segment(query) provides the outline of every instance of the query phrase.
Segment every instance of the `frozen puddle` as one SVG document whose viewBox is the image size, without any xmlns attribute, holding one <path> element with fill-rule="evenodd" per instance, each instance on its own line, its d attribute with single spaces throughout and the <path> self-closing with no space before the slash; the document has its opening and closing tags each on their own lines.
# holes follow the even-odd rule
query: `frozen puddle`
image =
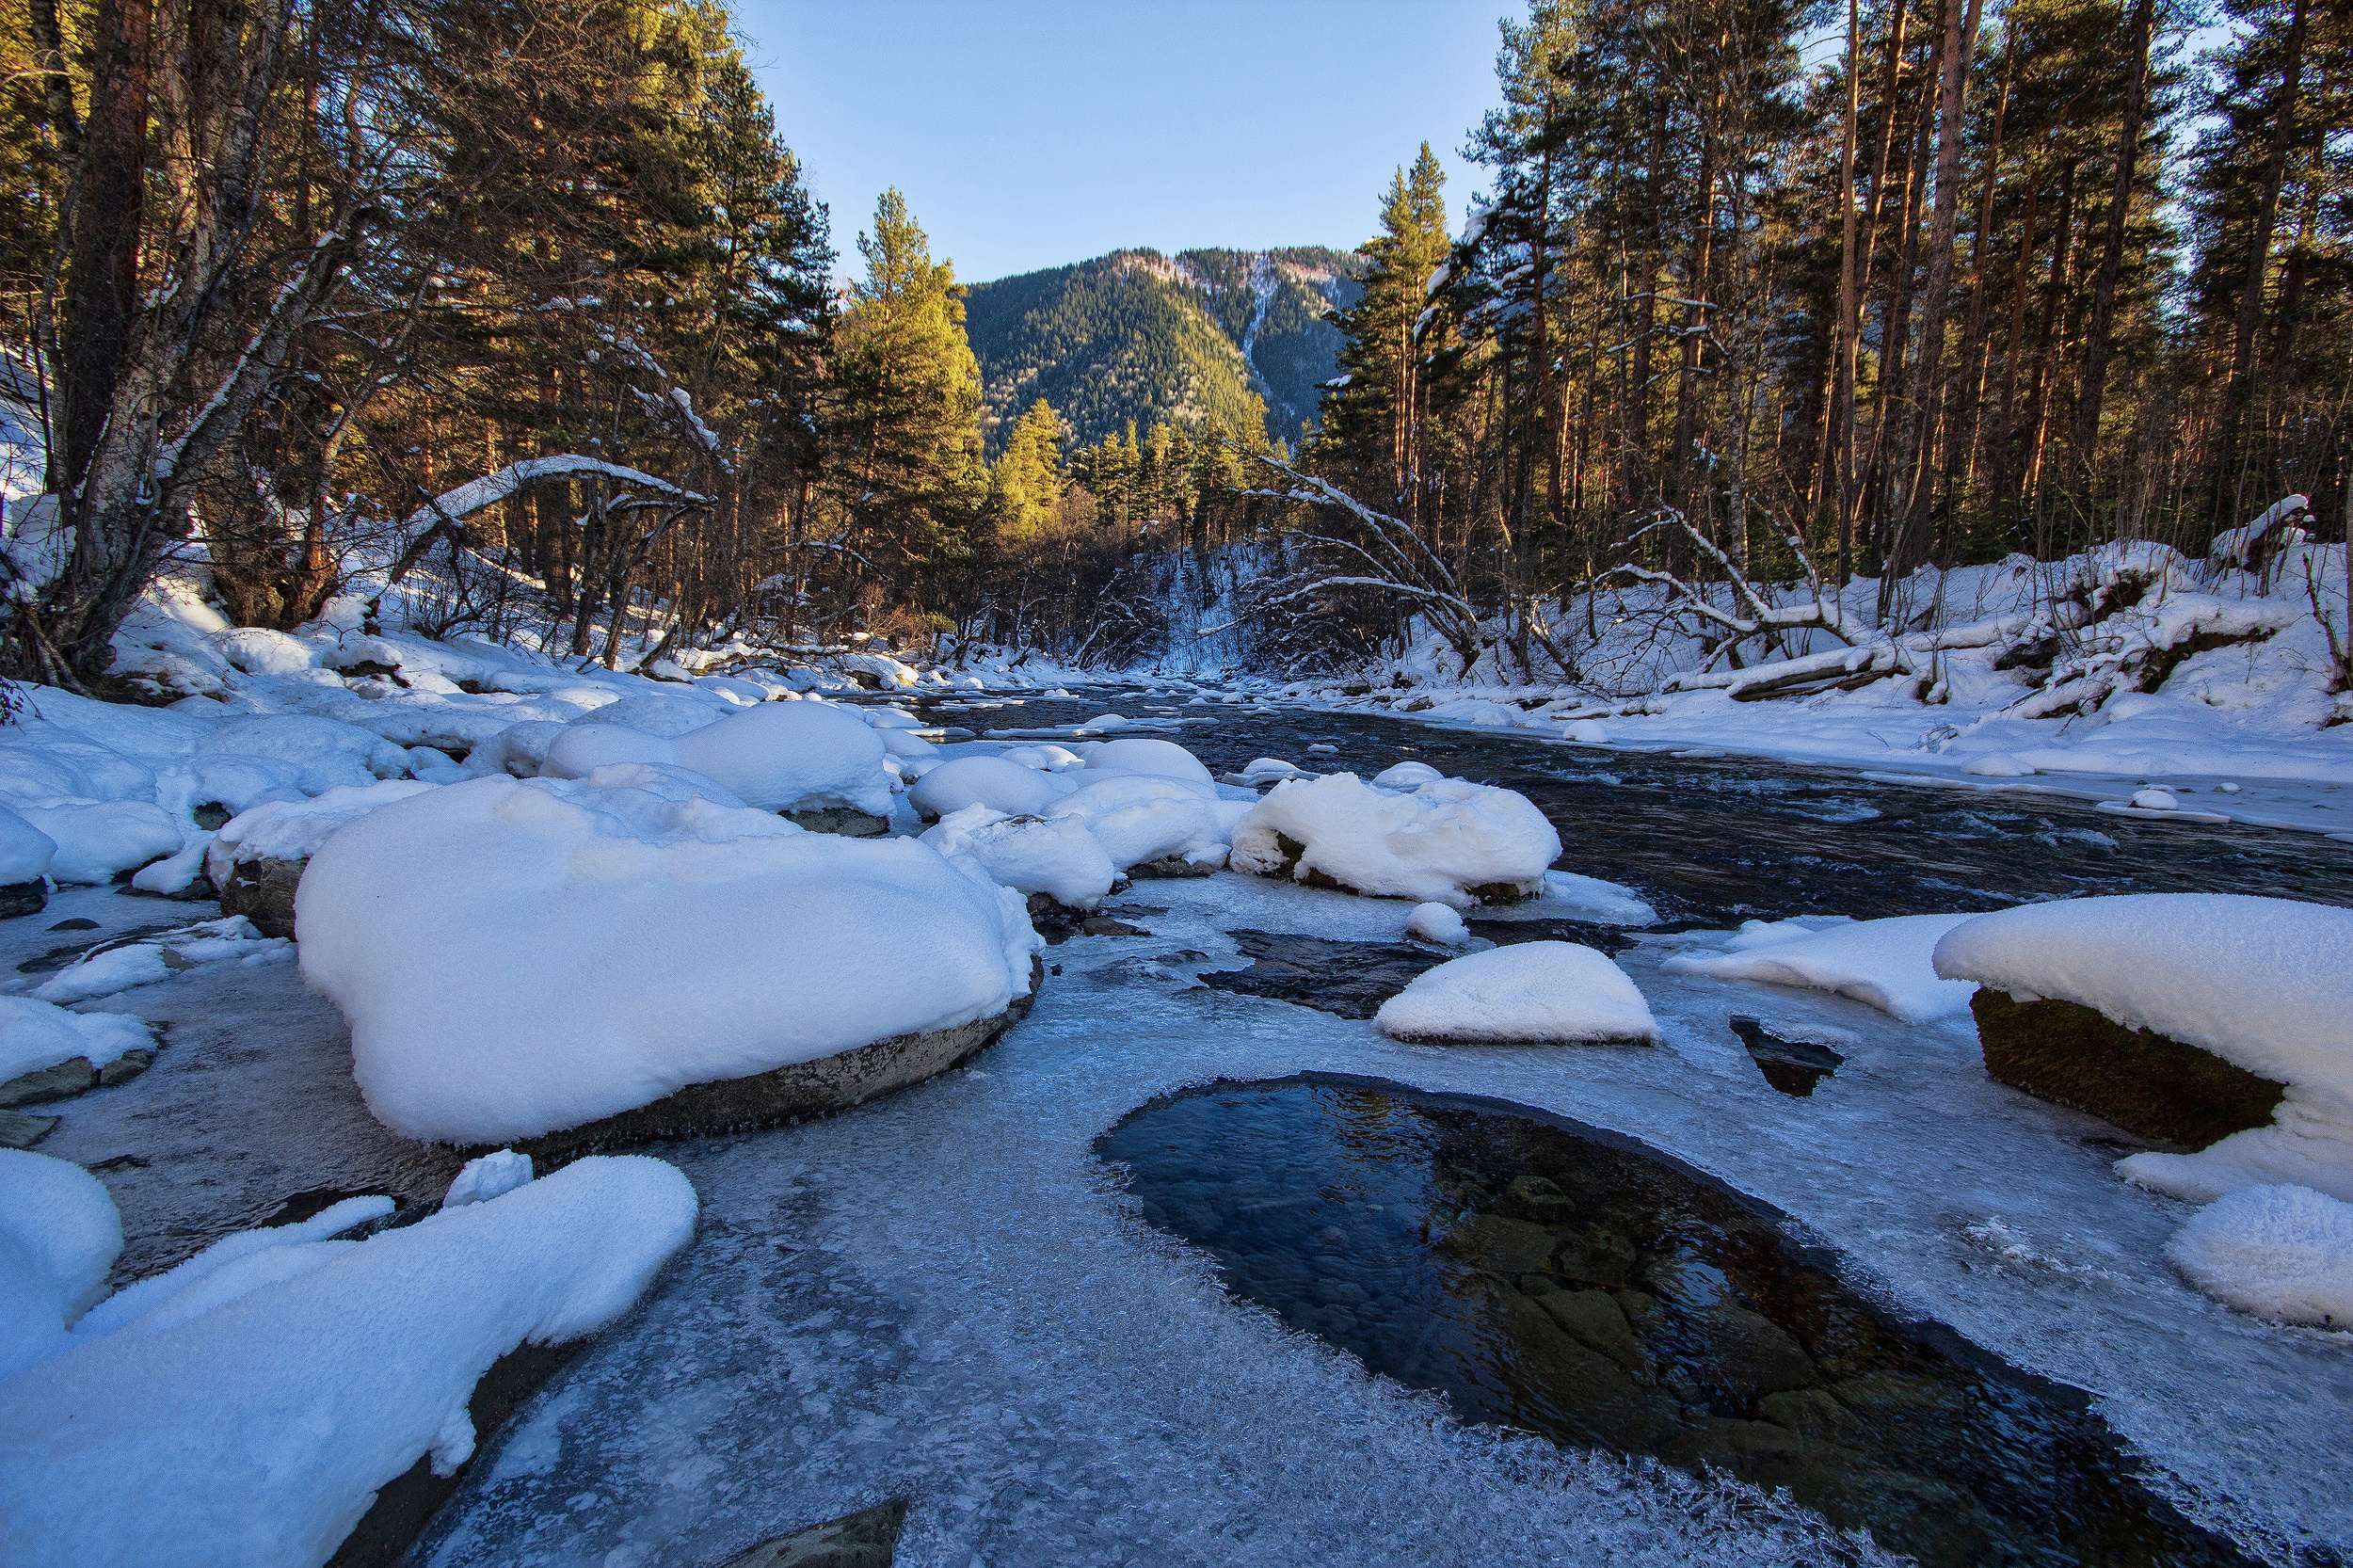
<svg viewBox="0 0 2353 1568">
<path fill-rule="evenodd" d="M 716 1564 L 770 1540 L 899 1498 L 909 1502 L 899 1563 L 1821 1562 L 1873 1555 L 1801 1507 L 1743 1486 L 1477 1424 L 1228 1292 L 1208 1257 L 1152 1229 L 1093 1150 L 1097 1138 L 1155 1098 L 1209 1082 L 1333 1073 L 1518 1104 L 1631 1138 L 1783 1211 L 1840 1257 L 1840 1280 L 1897 1320 L 1933 1320 L 2025 1371 L 2091 1392 L 2094 1410 L 2148 1466 L 2147 1484 L 2197 1523 L 2273 1561 L 2353 1537 L 2341 1446 L 2353 1382 L 2344 1336 L 2262 1325 L 2204 1300 L 2165 1268 L 2158 1252 L 2185 1211 L 2117 1180 L 2097 1123 L 2030 1101 L 1986 1080 L 1966 1017 L 1907 1027 L 1843 999 L 1663 975 L 1657 940 L 1620 953 L 1665 1030 L 1660 1048 L 1426 1048 L 1384 1041 L 1368 1022 L 1195 984 L 1194 969 L 1245 965 L 1232 929 L 1392 942 L 1406 906 L 1225 875 L 1153 886 L 1152 938 L 1079 937 L 1062 946 L 1037 1010 L 971 1067 L 840 1118 L 772 1133 L 665 1146 L 702 1195 L 703 1229 L 635 1318 L 600 1341 L 500 1434 L 417 1552 L 426 1563 Z M 1771 1089 L 1725 1020 L 1737 1010 L 1792 1037 L 1836 1030 L 1846 1062 L 1805 1100 Z"/>
<path fill-rule="evenodd" d="M 1838 1283 L 1829 1258 L 1795 1248 L 1774 1217 L 1625 1141 L 1573 1131 L 1484 1104 L 1353 1079 L 1297 1080 L 1193 1090 L 1134 1112 L 1097 1144 L 1103 1158 L 1125 1167 L 1146 1221 L 1208 1251 L 1233 1289 L 1410 1386 L 1437 1390 L 1463 1418 L 1535 1431 L 1568 1446 L 1651 1455 L 1696 1473 L 1711 1468 L 1776 1488 L 1932 1568 L 1987 1562 L 2235 1564 L 2249 1560 L 2148 1492 L 2082 1398 L 1889 1317 Z"/>
</svg>

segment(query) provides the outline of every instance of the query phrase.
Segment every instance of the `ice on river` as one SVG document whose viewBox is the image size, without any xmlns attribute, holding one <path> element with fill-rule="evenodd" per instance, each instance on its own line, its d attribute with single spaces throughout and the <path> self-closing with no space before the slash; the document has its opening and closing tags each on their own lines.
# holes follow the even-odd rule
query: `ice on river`
<svg viewBox="0 0 2353 1568">
<path fill-rule="evenodd" d="M 1966 1010 L 1976 983 L 1941 979 L 1931 960 L 1941 937 L 1972 917 L 1963 913 L 1830 922 L 1810 919 L 1746 922 L 1720 952 L 1686 952 L 1666 960 L 1668 970 L 1726 981 L 1746 981 L 1818 989 L 1853 998 L 1906 1022 L 1920 1022 Z"/>
</svg>

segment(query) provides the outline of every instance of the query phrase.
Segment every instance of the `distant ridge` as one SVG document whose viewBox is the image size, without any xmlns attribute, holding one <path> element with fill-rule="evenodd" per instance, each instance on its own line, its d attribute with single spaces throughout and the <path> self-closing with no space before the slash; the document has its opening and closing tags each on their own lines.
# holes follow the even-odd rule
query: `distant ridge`
<svg viewBox="0 0 2353 1568">
<path fill-rule="evenodd" d="M 1270 437 L 1292 440 L 1316 415 L 1319 384 L 1334 376 L 1340 335 L 1322 316 L 1325 310 L 1353 303 L 1357 294 L 1355 254 L 1316 246 L 1264 250 L 1196 249 L 1168 257 L 1147 248 L 1119 250 L 1096 260 L 968 285 L 968 332 L 982 371 L 990 450 L 996 451 L 1011 423 L 1040 395 L 1048 399 L 1084 445 L 1118 432 L 1131 420 L 1142 429 L 1158 423 L 1244 424 L 1262 420 Z"/>
</svg>

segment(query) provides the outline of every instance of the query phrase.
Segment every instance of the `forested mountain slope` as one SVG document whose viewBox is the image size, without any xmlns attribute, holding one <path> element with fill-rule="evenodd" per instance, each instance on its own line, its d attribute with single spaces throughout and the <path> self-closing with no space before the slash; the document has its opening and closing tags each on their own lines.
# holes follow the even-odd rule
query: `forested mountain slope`
<svg viewBox="0 0 2353 1568">
<path fill-rule="evenodd" d="M 968 331 L 984 377 L 991 451 L 1022 410 L 1040 395 L 1049 400 L 1082 445 L 1115 433 L 1132 419 L 1142 427 L 1161 420 L 1241 424 L 1263 417 L 1270 436 L 1289 438 L 1315 415 L 1318 383 L 1333 376 L 1340 336 L 1322 312 L 1353 302 L 1355 260 L 1351 253 L 1307 246 L 1266 251 L 1187 250 L 1171 259 L 1149 249 L 1123 250 L 1092 261 L 971 285 L 967 297 Z"/>
</svg>

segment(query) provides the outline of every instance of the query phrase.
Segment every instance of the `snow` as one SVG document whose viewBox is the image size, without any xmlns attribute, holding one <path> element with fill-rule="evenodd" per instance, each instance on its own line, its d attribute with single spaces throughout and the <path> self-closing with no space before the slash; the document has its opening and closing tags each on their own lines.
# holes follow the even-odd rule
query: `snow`
<svg viewBox="0 0 2353 1568">
<path fill-rule="evenodd" d="M 2092 897 L 2031 904 L 1978 917 L 1956 927 L 1935 949 L 1937 974 L 1989 984 L 2021 997 L 2056 998 L 2093 1008 L 2119 1024 L 2158 1032 L 2213 1052 L 2261 1077 L 2329 1094 L 2353 1112 L 2353 909 L 2244 895 L 2173 893 Z"/>
<path fill-rule="evenodd" d="M 1545 873 L 1542 888 L 1533 899 L 1507 908 L 1502 919 L 1570 919 L 1621 926 L 1645 926 L 1657 924 L 1659 918 L 1655 908 L 1636 891 L 1625 885 L 1579 873 L 1551 871 Z"/>
<path fill-rule="evenodd" d="M 444 1209 L 491 1200 L 534 1179 L 533 1161 L 529 1156 L 507 1148 L 472 1159 L 461 1169 L 445 1194 L 440 1207 Z"/>
<path fill-rule="evenodd" d="M 499 1144 L 570 1127 L 654 1101 L 689 1083 L 743 1077 L 905 1033 L 939 1030 L 997 1014 L 1025 990 L 1036 938 L 1014 892 L 980 887 L 924 843 L 807 834 L 770 813 L 714 803 L 659 769 L 614 766 L 578 781 L 483 778 L 418 794 L 349 824 L 312 856 L 296 899 L 303 976 L 342 1008 L 352 1028 L 354 1075 L 377 1119 L 405 1136 L 466 1144 Z"/>
<path fill-rule="evenodd" d="M 1287 760 L 1267 757 L 1260 757 L 1250 761 L 1238 776 L 1241 783 L 1254 788 L 1292 778 L 1312 778 L 1314 775 Z"/>
<path fill-rule="evenodd" d="M 1373 776 L 1370 783 L 1379 788 L 1401 791 L 1410 791 L 1439 780 L 1445 776 L 1436 767 L 1419 761 L 1406 760 L 1395 764 Z"/>
<path fill-rule="evenodd" d="M 20 805 L 17 814 L 56 846 L 47 872 L 58 883 L 101 884 L 111 881 L 117 873 L 180 852 L 185 836 L 180 824 L 157 806 L 141 801 L 109 800 L 45 806 Z"/>
<path fill-rule="evenodd" d="M 1071 780 L 994 756 L 968 755 L 953 757 L 925 772 L 908 793 L 918 811 L 942 817 L 978 804 L 1010 815 L 1038 815 L 1071 790 Z"/>
<path fill-rule="evenodd" d="M 265 960 L 285 952 L 290 945 L 285 939 L 264 937 L 246 917 L 234 916 L 199 921 L 147 940 L 100 948 L 56 972 L 30 993 L 38 1000 L 61 1005 L 168 981 L 183 970 L 211 962 Z"/>
<path fill-rule="evenodd" d="M 1233 868 L 1264 875 L 1283 874 L 1279 836 L 1306 847 L 1289 874 L 1300 881 L 1318 872 L 1358 892 L 1443 902 L 1463 909 L 1479 902 L 1469 888 L 1504 885 L 1533 892 L 1543 888 L 1545 870 L 1561 852 L 1558 833 L 1533 804 L 1514 792 L 1448 778 L 1423 784 L 1407 792 L 1374 789 L 1351 773 L 1338 773 L 1309 782 L 1280 783 L 1238 824 L 1233 840 Z"/>
<path fill-rule="evenodd" d="M 41 877 L 47 871 L 58 848 L 56 842 L 14 810 L 0 805 L 0 885 L 23 884 Z"/>
<path fill-rule="evenodd" d="M 844 806 L 883 817 L 889 813 L 891 791 L 883 766 L 884 745 L 872 728 L 829 703 L 799 701 L 765 703 L 679 736 L 674 743 L 677 765 L 712 779 L 755 808 L 775 811 Z"/>
<path fill-rule="evenodd" d="M 1182 781 L 1148 774 L 1096 776 L 1105 772 L 1091 766 L 1082 773 L 1061 776 L 1088 781 L 1045 809 L 1048 818 L 1080 823 L 1121 872 L 1143 861 L 1175 856 L 1195 862 L 1222 858 L 1225 840 L 1216 810 Z"/>
<path fill-rule="evenodd" d="M 120 1214 L 103 1184 L 75 1164 L 30 1152 L 0 1149 L 0 1388 L 17 1371 L 65 1346 L 67 1327 L 104 1293 L 104 1283 L 123 1242 Z"/>
<path fill-rule="evenodd" d="M 921 840 L 955 864 L 968 862 L 983 878 L 1023 892 L 1043 892 L 1071 907 L 1093 907 L 1107 894 L 1123 868 L 1115 865 L 1080 817 L 1013 816 L 980 803 L 950 812 L 921 836 Z"/>
<path fill-rule="evenodd" d="M 1086 772 L 1163 778 L 1181 784 L 1206 799 L 1217 799 L 1216 783 L 1205 766 L 1185 748 L 1172 742 L 1154 738 L 1133 737 L 1109 741 L 1096 745 L 1085 756 Z"/>
<path fill-rule="evenodd" d="M 2298 1185 L 2253 1185 L 2225 1195 L 2192 1217 L 2164 1248 L 2165 1256 L 2200 1288 L 2235 1309 L 2274 1321 L 2333 1328 L 2353 1327 L 2353 1205 Z"/>
<path fill-rule="evenodd" d="M 677 753 L 674 742 L 648 731 L 592 718 L 566 727 L 550 740 L 538 763 L 541 776 L 562 778 L 580 778 L 600 766 L 617 763 L 675 764 Z"/>
<path fill-rule="evenodd" d="M 370 812 L 440 786 L 412 780 L 387 780 L 372 784 L 337 786 L 309 799 L 265 803 L 234 817 L 213 835 L 204 856 L 205 871 L 216 888 L 226 887 L 235 862 L 271 858 L 298 861 L 309 858 L 337 829 Z"/>
<path fill-rule="evenodd" d="M 1460 914 L 1449 904 L 1430 901 L 1417 905 L 1408 916 L 1403 933 L 1411 938 L 1448 948 L 1465 946 L 1472 939 L 1469 930 Z"/>
<path fill-rule="evenodd" d="M 1381 1006 L 1374 1020 L 1384 1033 L 1409 1041 L 1502 1043 L 1657 1042 L 1660 1031 L 1637 985 L 1614 962 L 1595 950 L 1570 942 L 1538 941 L 1500 947 L 1455 959 L 1424 972 Z"/>
<path fill-rule="evenodd" d="M 201 1269 L 211 1253 L 164 1277 L 168 1290 L 126 1289 L 136 1314 L 93 1308 L 66 1345 L 27 1366 L 0 1388 L 12 1418 L 0 1442 L 0 1501 L 11 1558 L 56 1564 L 312 1566 L 328 1560 L 384 1485 L 425 1456 L 444 1475 L 470 1457 L 476 1438 L 466 1409 L 475 1384 L 499 1357 L 520 1344 L 572 1340 L 616 1321 L 694 1232 L 698 1201 L 677 1169 L 647 1158 L 587 1158 L 488 1201 L 464 1205 L 357 1242 L 323 1238 L 388 1201 L 354 1199 L 305 1224 L 244 1234 L 234 1256 Z M 0 1187 L 0 1215 L 14 1209 L 14 1191 Z"/>
<path fill-rule="evenodd" d="M 1964 914 L 1914 916 L 1820 925 L 1808 920 L 1746 922 L 1719 953 L 1679 953 L 1665 961 L 1669 970 L 1729 981 L 1746 981 L 1818 989 L 1853 998 L 1906 1022 L 1923 1022 L 1966 1010 L 1977 984 L 1973 981 L 1943 979 L 1933 960 L 1941 938 L 1974 917 Z"/>
<path fill-rule="evenodd" d="M 230 720 L 215 728 L 199 743 L 198 753 L 259 758 L 286 763 L 296 771 L 299 788 L 312 795 L 339 785 L 358 785 L 404 776 L 408 770 L 404 749 L 382 737 L 356 725 L 303 714 L 279 714 Z"/>
<path fill-rule="evenodd" d="M 77 1055 L 97 1068 L 120 1059 L 126 1050 L 152 1048 L 153 1036 L 146 1021 L 137 1017 L 115 1013 L 78 1014 L 46 1001 L 18 996 L 0 996 L 0 1083 L 58 1064 Z"/>
</svg>

